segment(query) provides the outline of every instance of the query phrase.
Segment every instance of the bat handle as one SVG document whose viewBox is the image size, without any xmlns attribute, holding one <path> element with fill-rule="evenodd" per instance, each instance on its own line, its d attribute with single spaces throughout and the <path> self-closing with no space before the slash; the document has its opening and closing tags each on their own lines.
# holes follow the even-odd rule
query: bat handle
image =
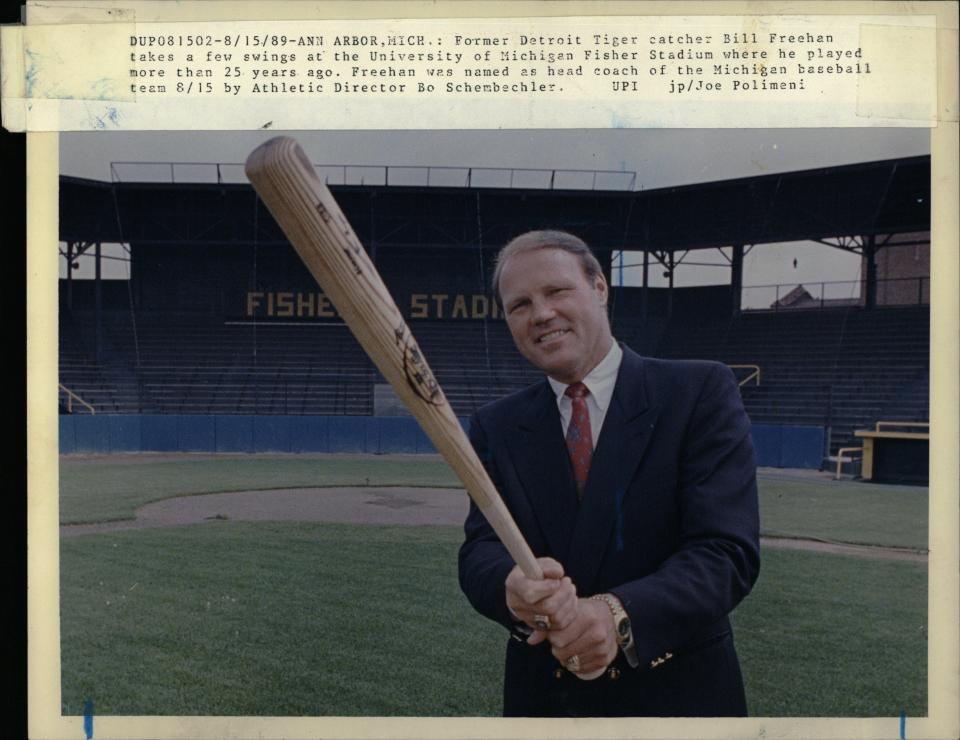
<svg viewBox="0 0 960 740">
<path fill-rule="evenodd" d="M 520 568 L 521 572 L 528 578 L 532 580 L 543 580 L 544 576 L 543 572 L 539 564 L 530 552 L 528 557 L 522 557 L 518 559 L 517 564 Z"/>
<path fill-rule="evenodd" d="M 526 577 L 535 580 L 542 580 L 544 577 L 543 572 L 532 553 L 527 548 L 527 552 L 521 553 L 518 562 L 519 567 Z M 606 668 L 601 668 L 589 673 L 573 673 L 577 678 L 587 681 L 594 680 L 605 673 Z"/>
</svg>

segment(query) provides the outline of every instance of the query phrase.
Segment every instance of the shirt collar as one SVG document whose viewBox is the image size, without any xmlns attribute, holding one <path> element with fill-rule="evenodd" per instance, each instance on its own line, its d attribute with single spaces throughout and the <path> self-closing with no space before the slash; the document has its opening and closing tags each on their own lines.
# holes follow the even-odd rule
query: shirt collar
<svg viewBox="0 0 960 740">
<path fill-rule="evenodd" d="M 612 397 L 623 352 L 617 342 L 613 340 L 611 348 L 606 355 L 586 376 L 583 381 L 600 410 L 605 410 L 608 406 Z M 547 379 L 559 402 L 562 399 L 569 384 L 562 383 L 548 376 Z"/>
</svg>

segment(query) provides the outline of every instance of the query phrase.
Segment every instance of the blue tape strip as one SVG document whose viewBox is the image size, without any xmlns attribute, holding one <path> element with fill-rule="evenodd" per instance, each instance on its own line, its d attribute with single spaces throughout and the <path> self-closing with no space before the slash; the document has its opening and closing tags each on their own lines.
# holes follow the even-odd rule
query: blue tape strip
<svg viewBox="0 0 960 740">
<path fill-rule="evenodd" d="M 906 713 L 903 710 L 900 715 L 900 736 L 901 740 L 905 740 Z"/>
<path fill-rule="evenodd" d="M 84 703 L 84 730 L 87 740 L 91 740 L 93 737 L 93 704 L 92 700 L 86 700 Z"/>
</svg>

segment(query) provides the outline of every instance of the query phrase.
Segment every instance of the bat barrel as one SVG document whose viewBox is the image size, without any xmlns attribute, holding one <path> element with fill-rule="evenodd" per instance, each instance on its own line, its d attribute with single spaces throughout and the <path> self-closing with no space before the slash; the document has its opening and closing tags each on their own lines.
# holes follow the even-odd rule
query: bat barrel
<svg viewBox="0 0 960 740">
<path fill-rule="evenodd" d="M 529 578 L 543 578 L 542 570 L 512 517 L 486 473 L 404 319 L 367 254 L 327 187 L 318 179 L 312 164 L 294 138 L 277 136 L 251 152 L 245 167 L 248 178 L 310 271 L 373 362 L 388 381 L 458 477 L 518 565 Z"/>
</svg>

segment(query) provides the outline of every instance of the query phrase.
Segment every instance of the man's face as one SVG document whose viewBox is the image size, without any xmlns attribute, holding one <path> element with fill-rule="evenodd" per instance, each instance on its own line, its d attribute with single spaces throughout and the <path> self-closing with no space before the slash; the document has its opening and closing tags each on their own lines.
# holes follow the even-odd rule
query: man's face
<svg viewBox="0 0 960 740">
<path fill-rule="evenodd" d="M 602 360 L 611 347 L 612 339 L 606 315 L 608 288 L 602 274 L 588 280 L 577 256 L 557 248 L 543 248 L 516 254 L 508 258 L 502 269 L 499 287 L 508 326 L 518 349 L 524 357 L 554 379 L 567 384 L 579 381 Z"/>
</svg>

